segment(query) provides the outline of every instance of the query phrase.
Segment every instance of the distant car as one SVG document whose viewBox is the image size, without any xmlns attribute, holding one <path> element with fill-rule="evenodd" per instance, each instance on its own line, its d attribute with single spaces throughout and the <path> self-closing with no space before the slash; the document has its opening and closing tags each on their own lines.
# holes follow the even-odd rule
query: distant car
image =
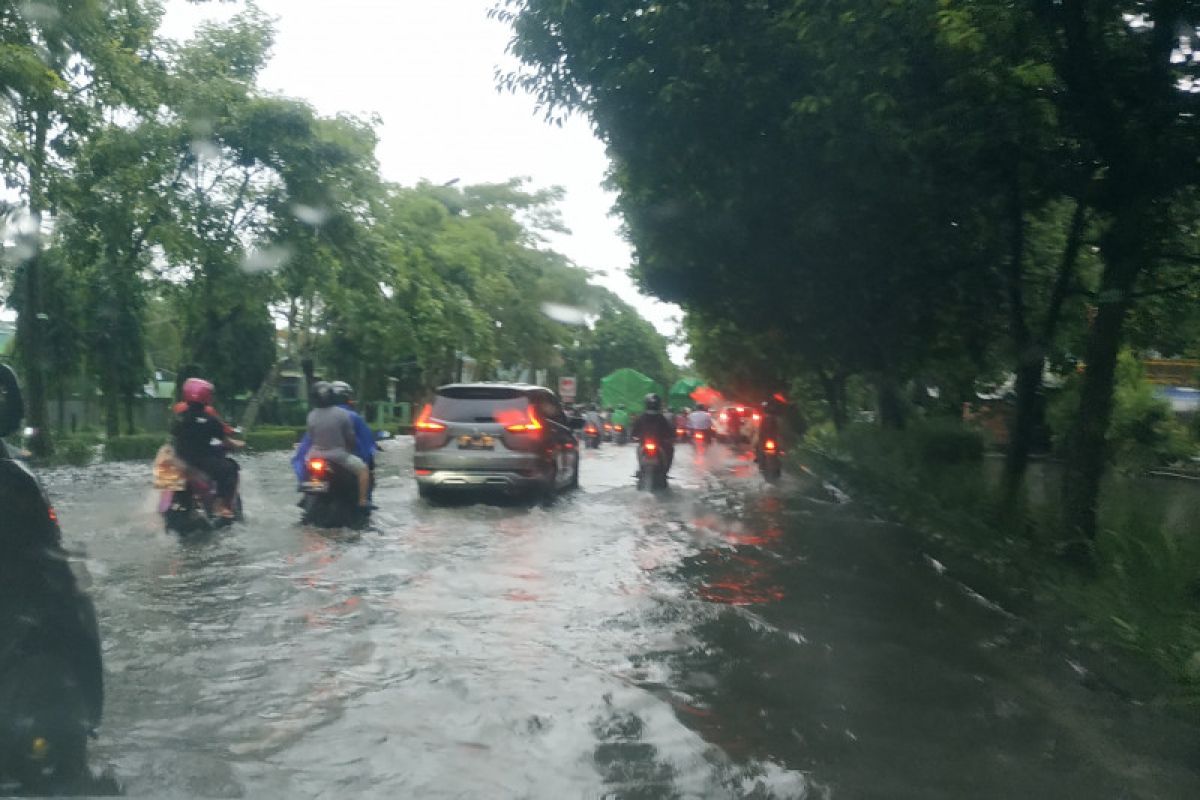
<svg viewBox="0 0 1200 800">
<path fill-rule="evenodd" d="M 438 389 L 433 402 L 425 406 L 414 424 L 415 447 L 414 470 L 420 495 L 427 498 L 454 491 L 494 490 L 512 494 L 533 493 L 550 494 L 579 485 L 579 447 L 572 425 L 554 393 L 544 387 L 504 383 L 449 384 Z"/>
</svg>

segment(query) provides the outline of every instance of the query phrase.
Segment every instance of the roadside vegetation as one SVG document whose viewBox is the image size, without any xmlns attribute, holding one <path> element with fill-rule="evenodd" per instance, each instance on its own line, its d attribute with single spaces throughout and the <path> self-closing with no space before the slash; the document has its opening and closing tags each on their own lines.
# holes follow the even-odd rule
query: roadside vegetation
<svg viewBox="0 0 1200 800">
<path fill-rule="evenodd" d="M 1054 596 L 1075 603 L 1096 626 L 1182 679 L 1195 670 L 1199 525 L 1194 518 L 1172 533 L 1145 506 L 1108 503 L 1112 476 L 1170 464 L 1187 468 L 1197 444 L 1138 374 L 1138 359 L 1200 357 L 1200 149 L 1199 2 L 1018 4 L 956 0 L 810 2 L 806 0 L 664 3 L 618 0 L 599 8 L 556 0 L 501 0 L 496 15 L 511 22 L 522 69 L 506 77 L 509 89 L 532 92 L 549 115 L 586 114 L 605 143 L 644 288 L 684 307 L 693 357 L 700 373 L 734 395 L 754 398 L 788 387 L 807 427 L 828 419 L 824 448 L 902 508 L 941 520 L 934 527 L 997 567 L 1013 586 L 1052 586 Z M 1004 461 L 987 482 L 975 474 L 983 440 L 960 428 L 985 397 L 1004 410 Z M 1051 486 L 1030 476 L 1032 457 L 1043 452 L 1062 461 Z"/>
<path fill-rule="evenodd" d="M 264 92 L 256 84 L 274 43 L 272 21 L 249 3 L 227 23 L 206 25 L 180 44 L 159 34 L 162 6 L 157 0 L 39 0 L 0 8 L 0 169 L 10 190 L 2 210 L 6 252 L 0 271 L 0 295 L 18 316 L 14 359 L 26 388 L 28 424 L 39 431 L 29 446 L 41 456 L 51 455 L 61 414 L 48 414 L 48 401 L 82 398 L 103 403 L 102 427 L 115 453 L 135 445 L 115 443 L 137 433 L 133 410 L 156 370 L 201 374 L 217 383 L 220 398 L 269 398 L 283 365 L 314 361 L 332 377 L 351 381 L 364 401 L 386 399 L 389 377 L 397 380 L 400 399 L 417 400 L 430 388 L 456 376 L 469 358 L 478 378 L 543 371 L 593 384 L 613 358 L 669 382 L 673 376 L 664 338 L 621 299 L 590 281 L 590 274 L 546 246 L 546 235 L 564 230 L 555 208 L 562 191 L 514 180 L 492 185 L 395 185 L 382 178 L 375 158 L 377 119 L 321 115 L 305 102 Z M 83 438 L 59 431 L 68 460 L 83 459 Z"/>
</svg>

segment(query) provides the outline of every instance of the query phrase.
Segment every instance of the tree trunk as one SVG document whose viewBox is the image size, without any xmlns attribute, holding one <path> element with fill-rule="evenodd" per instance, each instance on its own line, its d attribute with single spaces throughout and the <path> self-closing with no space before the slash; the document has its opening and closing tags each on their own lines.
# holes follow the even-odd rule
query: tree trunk
<svg viewBox="0 0 1200 800">
<path fill-rule="evenodd" d="M 125 412 L 126 431 L 127 435 L 134 435 L 136 432 L 134 417 L 134 399 L 131 394 L 125 393 L 122 398 Z"/>
<path fill-rule="evenodd" d="M 1087 344 L 1086 365 L 1078 413 L 1070 437 L 1064 476 L 1063 510 L 1067 527 L 1079 540 L 1094 541 L 1098 532 L 1097 513 L 1100 485 L 1107 466 L 1107 436 L 1114 404 L 1115 373 L 1125 319 L 1130 306 L 1133 288 L 1144 265 L 1140 244 L 1144 235 L 1144 221 L 1140 213 L 1127 211 L 1112 221 L 1103 248 L 1106 263 L 1099 294 L 1100 303 Z"/>
<path fill-rule="evenodd" d="M 120 401 L 116 392 L 109 387 L 104 389 L 103 398 L 105 413 L 105 424 L 106 436 L 111 439 L 120 436 Z"/>
<path fill-rule="evenodd" d="M 846 375 L 840 371 L 830 374 L 820 371 L 818 377 L 821 383 L 834 425 L 839 432 L 845 429 L 848 419 L 846 400 Z"/>
<path fill-rule="evenodd" d="M 885 428 L 893 430 L 902 430 L 905 426 L 905 415 L 898 382 L 894 374 L 889 370 L 877 375 L 875 382 L 876 384 L 879 420 L 880 424 Z"/>
<path fill-rule="evenodd" d="M 305 379 L 305 398 L 311 405 L 312 395 L 312 389 L 315 382 L 315 367 L 312 358 L 304 358 L 301 363 L 302 369 Z"/>
<path fill-rule="evenodd" d="M 1009 502 L 1018 496 L 1029 462 L 1029 457 L 1044 420 L 1043 374 L 1044 362 L 1041 358 L 1025 357 L 1016 369 L 1016 404 L 1015 415 L 1010 432 L 1005 473 L 1004 496 Z"/>
<path fill-rule="evenodd" d="M 38 432 L 27 443 L 33 455 L 45 457 L 53 453 L 53 444 L 49 429 L 43 338 L 41 283 L 41 230 L 43 213 L 46 207 L 44 172 L 48 126 L 48 114 L 43 110 L 36 110 L 34 114 L 33 142 L 28 165 L 29 181 L 29 208 L 32 232 L 28 235 L 29 257 L 25 265 L 24 294 L 19 323 L 22 357 L 26 382 L 26 411 L 29 425 Z"/>
<path fill-rule="evenodd" d="M 267 401 L 274 392 L 279 379 L 282 367 L 282 361 L 277 360 L 265 377 L 258 390 L 248 403 L 239 425 L 245 430 L 250 430 L 256 423 L 262 404 Z"/>
</svg>

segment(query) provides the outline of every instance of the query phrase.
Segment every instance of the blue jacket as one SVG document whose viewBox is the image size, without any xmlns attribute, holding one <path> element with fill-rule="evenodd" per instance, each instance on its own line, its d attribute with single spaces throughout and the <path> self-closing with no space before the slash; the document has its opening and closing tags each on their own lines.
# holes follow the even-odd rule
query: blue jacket
<svg viewBox="0 0 1200 800">
<path fill-rule="evenodd" d="M 355 435 L 355 455 L 361 459 L 370 467 L 374 468 L 375 453 L 378 448 L 373 432 L 363 418 L 355 411 L 348 407 L 344 407 L 351 417 L 353 422 Z M 307 471 L 306 461 L 308 452 L 311 446 L 310 436 L 306 433 L 299 444 L 292 458 L 292 466 L 299 482 L 305 480 Z"/>
</svg>

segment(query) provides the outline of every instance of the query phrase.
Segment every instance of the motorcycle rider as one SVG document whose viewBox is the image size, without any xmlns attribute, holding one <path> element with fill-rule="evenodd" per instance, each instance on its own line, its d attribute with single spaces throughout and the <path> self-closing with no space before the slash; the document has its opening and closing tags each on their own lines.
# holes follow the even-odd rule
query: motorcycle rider
<svg viewBox="0 0 1200 800">
<path fill-rule="evenodd" d="M 690 434 L 702 433 L 706 441 L 710 435 L 713 423 L 711 415 L 703 403 L 697 403 L 695 410 L 688 417 L 687 426 Z"/>
<path fill-rule="evenodd" d="M 604 420 L 595 403 L 589 403 L 586 407 L 583 417 L 585 427 L 590 426 L 594 427 L 597 432 L 597 436 L 602 436 L 604 429 Z"/>
<path fill-rule="evenodd" d="M 79 587 L 63 546 L 56 516 L 39 482 L 25 466 L 14 460 L 4 443 L 0 441 L 0 542 L 4 555 L 0 562 L 0 787 L 21 794 L 89 794 L 114 791 L 118 787 L 96 782 L 87 768 L 86 735 L 100 723 L 104 698 L 101 642 L 93 604 Z M 5 430 L 18 427 L 23 411 L 15 376 L 8 367 L 0 364 L 0 405 Z"/>
<path fill-rule="evenodd" d="M 630 431 L 630 416 L 626 408 L 625 404 L 619 404 L 611 415 L 611 421 L 614 427 L 614 434 L 617 425 L 623 427 L 626 431 Z"/>
<path fill-rule="evenodd" d="M 761 421 L 756 432 L 756 438 L 754 444 L 755 452 L 761 457 L 762 445 L 769 440 L 773 440 L 779 445 L 781 433 L 781 418 L 786 406 L 782 394 L 777 393 L 761 403 Z"/>
<path fill-rule="evenodd" d="M 314 407 L 309 413 L 307 422 L 308 434 L 311 444 L 309 455 L 320 457 L 343 466 L 355 475 L 359 487 L 358 506 L 360 512 L 368 512 L 370 508 L 370 471 L 365 461 L 358 454 L 358 445 L 354 422 L 349 411 L 336 403 L 332 384 L 322 381 L 313 386 Z"/>
<path fill-rule="evenodd" d="M 355 438 L 355 449 L 354 454 L 364 462 L 373 474 L 375 467 L 375 455 L 379 448 L 373 432 L 368 424 L 354 408 L 354 391 L 351 385 L 343 381 L 334 381 L 330 386 L 335 404 L 345 409 L 349 414 L 353 423 Z M 300 481 L 305 480 L 307 469 L 307 457 L 312 445 L 311 436 L 306 432 L 293 455 L 292 462 L 294 471 Z"/>
<path fill-rule="evenodd" d="M 176 414 L 171 430 L 176 455 L 191 467 L 207 474 L 217 485 L 216 516 L 232 520 L 238 490 L 239 468 L 236 462 L 226 456 L 225 449 L 242 447 L 245 443 L 229 438 L 225 424 L 216 416 L 209 413 L 215 389 L 211 382 L 195 377 L 185 381 L 182 393 L 184 409 Z"/>
<path fill-rule="evenodd" d="M 665 472 L 669 472 L 673 461 L 674 454 L 675 428 L 673 424 L 663 413 L 663 406 L 661 397 L 654 393 L 645 396 L 645 411 L 636 421 L 631 432 L 632 437 L 636 440 L 650 439 L 656 441 L 664 454 Z"/>
</svg>

